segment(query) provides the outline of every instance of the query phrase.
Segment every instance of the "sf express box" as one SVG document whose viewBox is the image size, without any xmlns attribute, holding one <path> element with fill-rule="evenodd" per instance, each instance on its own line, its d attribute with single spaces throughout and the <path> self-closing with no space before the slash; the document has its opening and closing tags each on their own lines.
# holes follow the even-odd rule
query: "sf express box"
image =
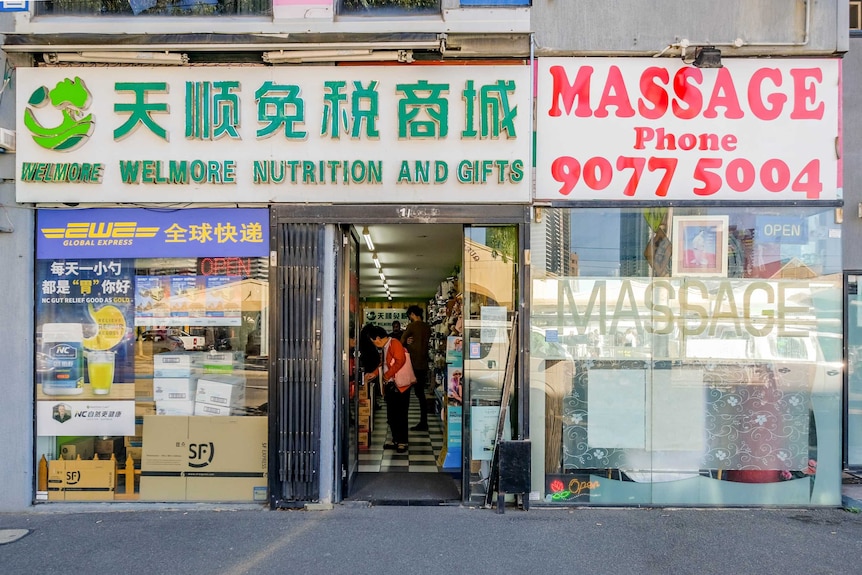
<svg viewBox="0 0 862 575">
<path fill-rule="evenodd" d="M 266 474 L 268 457 L 266 417 L 201 417 L 157 416 L 145 418 L 144 435 L 141 465 L 141 499 L 152 501 L 256 501 L 267 486 Z"/>
<path fill-rule="evenodd" d="M 227 407 L 238 407 L 244 405 L 245 393 L 245 380 L 241 377 L 215 374 L 217 375 L 201 375 L 197 382 L 195 402 Z"/>
<path fill-rule="evenodd" d="M 196 380 L 194 376 L 181 378 L 171 378 L 157 377 L 153 379 L 153 397 L 157 404 L 157 410 L 159 401 L 194 401 L 196 389 Z"/>
<path fill-rule="evenodd" d="M 114 499 L 116 476 L 116 465 L 114 461 L 106 460 L 53 460 L 48 462 L 48 501 L 106 501 Z"/>
<path fill-rule="evenodd" d="M 153 355 L 153 378 L 188 378 L 197 373 L 201 366 L 202 353 L 198 352 L 172 352 Z"/>
</svg>

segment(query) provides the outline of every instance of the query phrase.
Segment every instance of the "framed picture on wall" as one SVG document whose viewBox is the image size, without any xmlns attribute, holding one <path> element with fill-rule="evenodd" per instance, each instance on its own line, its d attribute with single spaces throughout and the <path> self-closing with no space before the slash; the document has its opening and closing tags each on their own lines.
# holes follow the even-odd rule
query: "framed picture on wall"
<svg viewBox="0 0 862 575">
<path fill-rule="evenodd" d="M 727 276 L 728 231 L 729 221 L 728 216 L 675 216 L 673 220 L 673 233 L 672 237 L 673 247 L 672 272 L 673 276 Z"/>
</svg>

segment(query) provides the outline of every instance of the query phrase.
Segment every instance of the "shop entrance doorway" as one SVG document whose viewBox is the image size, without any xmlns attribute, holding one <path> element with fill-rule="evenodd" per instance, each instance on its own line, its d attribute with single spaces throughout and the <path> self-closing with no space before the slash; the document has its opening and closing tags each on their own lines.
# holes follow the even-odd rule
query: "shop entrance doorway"
<svg viewBox="0 0 862 575">
<path fill-rule="evenodd" d="M 529 206 L 484 204 L 427 206 L 305 205 L 276 205 L 271 212 L 275 240 L 272 261 L 277 279 L 271 308 L 274 341 L 278 342 L 270 386 L 271 420 L 270 493 L 273 507 L 299 507 L 311 502 L 355 500 L 397 504 L 433 504 L 484 500 L 488 482 L 493 431 L 497 425 L 506 355 L 514 312 L 523 305 Z M 395 319 L 407 326 L 406 310 L 411 304 L 420 306 L 423 318 L 435 329 L 435 350 L 429 361 L 428 430 L 411 430 L 405 453 L 383 449 L 389 435 L 384 408 L 375 413 L 373 383 L 364 384 L 358 360 L 359 331 L 372 317 L 390 333 Z M 517 373 L 515 394 L 506 427 L 513 437 L 524 434 L 523 403 L 517 403 L 523 376 Z M 415 391 L 411 391 L 409 427 L 416 426 L 419 406 Z"/>
<path fill-rule="evenodd" d="M 438 504 L 461 501 L 461 458 L 447 453 L 450 441 L 445 414 L 448 403 L 446 378 L 451 361 L 447 364 L 446 349 L 449 339 L 463 332 L 459 305 L 462 297 L 464 225 L 451 223 L 413 224 L 354 224 L 347 230 L 350 259 L 345 266 L 358 289 L 349 289 L 347 307 L 353 364 L 349 369 L 351 379 L 346 451 L 351 470 L 346 479 L 347 498 L 382 503 Z M 396 408 L 385 400 L 380 378 L 373 375 L 382 355 L 370 339 L 376 334 L 385 334 L 412 349 L 411 360 L 419 382 L 399 402 L 407 411 L 407 444 L 398 448 L 387 420 Z"/>
</svg>

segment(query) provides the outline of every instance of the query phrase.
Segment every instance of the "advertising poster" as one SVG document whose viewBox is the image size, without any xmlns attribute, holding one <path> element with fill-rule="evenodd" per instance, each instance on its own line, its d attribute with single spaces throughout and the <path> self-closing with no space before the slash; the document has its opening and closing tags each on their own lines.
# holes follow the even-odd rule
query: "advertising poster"
<svg viewBox="0 0 862 575">
<path fill-rule="evenodd" d="M 132 297 L 133 260 L 108 258 L 89 260 L 41 260 L 37 262 L 37 399 L 48 399 L 47 395 L 60 396 L 71 395 L 81 399 L 104 395 L 114 399 L 134 399 L 133 356 L 134 343 Z M 90 369 L 96 369 L 95 352 L 105 352 L 113 358 L 113 384 L 107 393 L 92 393 Z M 69 384 L 72 380 L 80 382 L 80 388 Z M 94 358 L 93 365 L 89 365 L 88 358 Z"/>
<path fill-rule="evenodd" d="M 471 449 L 472 459 L 477 460 L 492 460 L 498 419 L 500 411 L 499 406 L 473 406 L 471 412 Z"/>
<path fill-rule="evenodd" d="M 172 276 L 171 281 L 170 316 L 174 318 L 181 318 L 187 320 L 202 316 L 204 310 L 195 306 L 199 301 L 198 293 L 197 276 Z"/>
<path fill-rule="evenodd" d="M 449 404 L 455 406 L 462 406 L 463 376 L 463 368 L 460 366 L 449 365 L 447 369 L 447 381 L 446 390 Z"/>
<path fill-rule="evenodd" d="M 206 277 L 206 309 L 205 314 L 206 318 L 219 318 L 219 325 L 239 325 L 241 316 L 241 306 L 239 284 L 238 278 L 218 276 L 214 277 Z"/>
<path fill-rule="evenodd" d="M 500 306 L 481 306 L 481 343 L 507 343 L 507 337 L 506 333 L 507 325 L 507 308 Z"/>
<path fill-rule="evenodd" d="M 447 336 L 446 359 L 446 363 L 450 364 L 454 367 L 459 367 L 463 366 L 463 337 L 459 336 Z"/>
<path fill-rule="evenodd" d="M 170 316 L 170 297 L 171 289 L 170 278 L 165 276 L 146 277 L 138 275 L 135 279 L 135 325 L 149 326 L 156 325 L 164 325 Z"/>
<path fill-rule="evenodd" d="M 442 466 L 444 469 L 453 468 L 460 468 L 462 464 L 461 458 L 462 452 L 462 407 L 449 405 L 446 414 L 447 435 L 446 456 Z"/>
<path fill-rule="evenodd" d="M 119 414 L 100 421 L 96 434 L 119 435 L 134 427 L 134 406 L 133 260 L 105 258 L 101 259 L 56 259 L 38 260 L 36 264 L 37 310 L 36 393 L 38 430 L 59 429 L 60 422 L 53 419 L 54 405 L 73 399 L 85 404 L 97 399 L 107 406 L 128 399 L 132 409 L 121 409 L 115 406 L 110 410 Z M 76 425 L 64 426 L 61 435 L 68 435 L 67 429 Z"/>
</svg>

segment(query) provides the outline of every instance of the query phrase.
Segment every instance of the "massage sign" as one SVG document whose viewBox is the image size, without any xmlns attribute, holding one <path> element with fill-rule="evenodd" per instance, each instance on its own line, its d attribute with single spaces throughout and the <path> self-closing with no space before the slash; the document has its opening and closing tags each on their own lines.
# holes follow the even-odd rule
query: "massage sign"
<svg viewBox="0 0 862 575">
<path fill-rule="evenodd" d="M 722 69 L 699 69 L 675 59 L 603 58 L 543 58 L 538 63 L 536 199 L 558 201 L 607 200 L 634 201 L 686 200 L 785 201 L 834 200 L 841 199 L 840 132 L 840 59 L 724 59 Z"/>
</svg>

